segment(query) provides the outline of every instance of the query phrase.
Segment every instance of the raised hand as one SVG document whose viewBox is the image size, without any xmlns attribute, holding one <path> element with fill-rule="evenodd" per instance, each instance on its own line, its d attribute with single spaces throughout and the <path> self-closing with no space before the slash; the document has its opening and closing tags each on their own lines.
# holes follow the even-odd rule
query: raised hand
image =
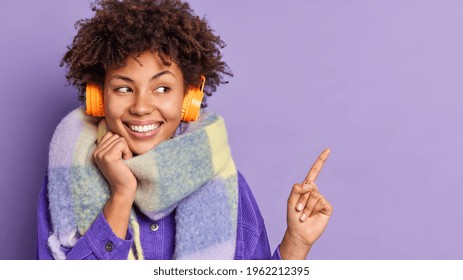
<svg viewBox="0 0 463 280">
<path fill-rule="evenodd" d="M 315 162 L 305 178 L 302 184 L 294 184 L 287 203 L 287 222 L 288 226 L 284 237 L 280 247 L 280 252 L 283 259 L 305 259 L 313 244 L 323 234 L 333 210 L 331 205 L 320 193 L 315 181 L 330 153 L 330 149 L 325 149 Z"/>
<path fill-rule="evenodd" d="M 124 194 L 128 193 L 135 194 L 137 182 L 135 177 L 124 161 L 122 161 L 132 157 L 132 153 L 129 148 L 127 143 L 123 137 L 108 131 L 100 141 L 93 154 L 93 158 L 96 164 L 110 185 L 112 195 L 116 193 Z"/>
<path fill-rule="evenodd" d="M 102 138 L 93 154 L 93 158 L 100 171 L 109 183 L 111 194 L 103 210 L 103 213 L 109 225 L 115 234 L 121 239 L 125 239 L 128 227 L 128 223 L 130 212 L 135 196 L 137 185 L 137 181 L 135 177 L 124 161 L 132 157 L 132 153 L 123 137 L 108 131 Z"/>
</svg>

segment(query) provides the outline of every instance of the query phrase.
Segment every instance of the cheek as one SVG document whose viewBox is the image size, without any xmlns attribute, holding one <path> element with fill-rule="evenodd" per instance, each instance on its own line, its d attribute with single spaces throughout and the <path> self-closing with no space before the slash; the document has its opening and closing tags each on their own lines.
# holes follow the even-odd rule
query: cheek
<svg viewBox="0 0 463 280">
<path fill-rule="evenodd" d="M 110 98 L 106 98 L 108 99 L 105 99 L 105 111 L 106 119 L 109 129 L 112 130 L 116 127 L 116 125 L 121 118 L 124 113 L 127 109 L 127 105 L 122 102 L 117 102 L 117 100 L 114 100 Z"/>
<path fill-rule="evenodd" d="M 111 98 L 110 96 L 106 95 L 104 100 L 105 110 L 106 115 L 116 116 L 116 115 L 120 114 L 120 111 L 122 111 L 122 106 L 121 102 L 117 102 L 117 99 Z"/>
<path fill-rule="evenodd" d="M 179 120 L 181 119 L 181 115 L 183 102 L 183 97 L 182 99 L 178 98 L 176 98 L 169 102 L 165 103 L 163 107 L 159 109 L 162 110 L 163 114 L 164 115 L 166 119 L 175 120 Z"/>
</svg>

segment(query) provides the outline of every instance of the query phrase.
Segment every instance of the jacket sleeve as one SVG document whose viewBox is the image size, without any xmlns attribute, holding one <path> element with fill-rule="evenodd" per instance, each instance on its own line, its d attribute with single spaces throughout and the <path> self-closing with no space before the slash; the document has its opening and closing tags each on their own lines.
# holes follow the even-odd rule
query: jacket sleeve
<svg viewBox="0 0 463 280">
<path fill-rule="evenodd" d="M 260 260 L 267 259 L 280 260 L 281 258 L 278 245 L 273 254 L 271 254 L 269 243 L 263 217 L 260 212 L 259 208 L 250 188 L 241 173 L 238 173 L 239 194 L 238 215 L 237 251 L 236 249 L 235 259 L 251 259 Z"/>
<path fill-rule="evenodd" d="M 59 259 L 126 259 L 133 242 L 133 236 L 131 230 L 129 229 L 125 240 L 118 238 L 113 232 L 106 220 L 102 212 L 101 212 L 92 225 L 83 236 L 80 237 L 75 245 L 71 248 L 63 247 L 52 235 L 53 231 L 50 216 L 48 209 L 49 204 L 48 197 L 48 177 L 45 176 L 39 196 L 38 202 L 37 223 L 37 259 L 46 260 Z"/>
</svg>

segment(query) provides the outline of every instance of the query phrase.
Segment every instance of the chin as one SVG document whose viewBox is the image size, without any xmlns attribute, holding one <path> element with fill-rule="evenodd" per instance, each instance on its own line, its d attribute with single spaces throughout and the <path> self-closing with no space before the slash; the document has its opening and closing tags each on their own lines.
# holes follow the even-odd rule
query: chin
<svg viewBox="0 0 463 280">
<path fill-rule="evenodd" d="M 130 148 L 134 155 L 141 155 L 146 153 L 153 149 L 156 145 L 155 146 L 149 147 L 142 147 Z"/>
<path fill-rule="evenodd" d="M 130 150 L 136 155 L 140 155 L 148 152 L 153 149 L 161 143 L 164 141 L 160 141 L 162 142 L 148 143 L 146 143 L 134 145 L 129 145 Z"/>
</svg>

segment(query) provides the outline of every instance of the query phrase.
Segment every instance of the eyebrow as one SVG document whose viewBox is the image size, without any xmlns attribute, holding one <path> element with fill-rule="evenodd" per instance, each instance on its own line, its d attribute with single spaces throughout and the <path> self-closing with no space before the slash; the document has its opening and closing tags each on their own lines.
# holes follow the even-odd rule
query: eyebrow
<svg viewBox="0 0 463 280">
<path fill-rule="evenodd" d="M 127 82 L 134 83 L 134 80 L 126 76 L 117 74 L 115 74 L 111 76 L 111 80 L 114 79 L 119 79 Z M 150 80 L 151 81 L 159 78 L 164 75 L 169 74 L 175 77 L 175 75 L 171 72 L 168 70 L 164 70 L 154 75 Z"/>
</svg>

